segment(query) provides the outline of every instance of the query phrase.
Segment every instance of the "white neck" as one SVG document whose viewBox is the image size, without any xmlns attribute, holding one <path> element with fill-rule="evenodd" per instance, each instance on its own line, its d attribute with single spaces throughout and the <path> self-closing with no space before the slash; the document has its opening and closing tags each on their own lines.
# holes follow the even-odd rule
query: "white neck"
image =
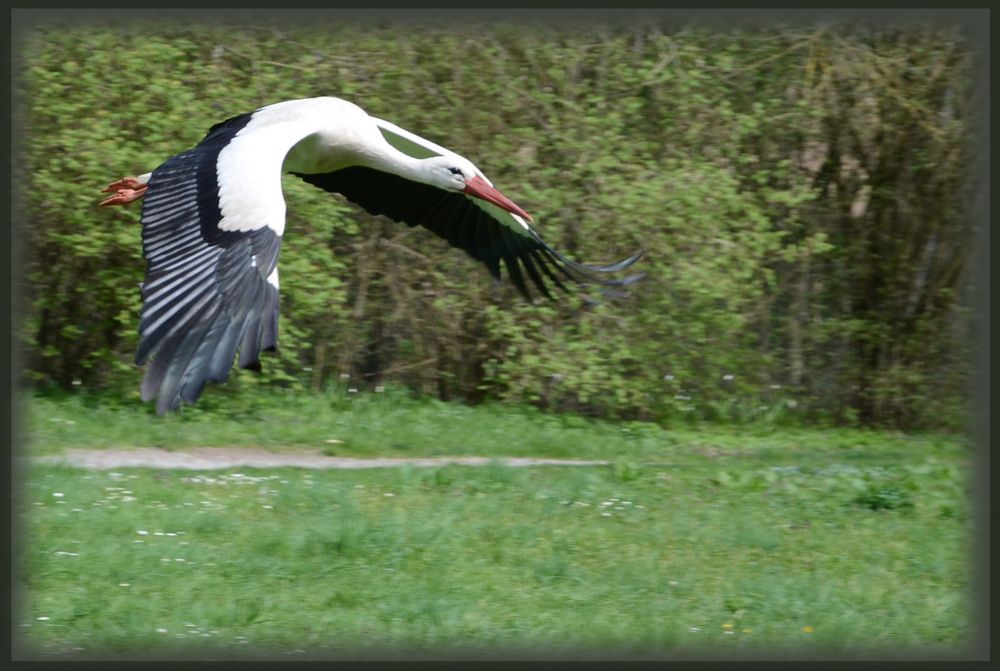
<svg viewBox="0 0 1000 671">
<path fill-rule="evenodd" d="M 434 183 L 432 179 L 433 171 L 424 159 L 418 159 L 410 156 L 398 150 L 386 141 L 374 151 L 366 151 L 364 156 L 359 157 L 359 163 L 382 171 L 392 173 L 413 181 L 430 184 Z"/>
</svg>

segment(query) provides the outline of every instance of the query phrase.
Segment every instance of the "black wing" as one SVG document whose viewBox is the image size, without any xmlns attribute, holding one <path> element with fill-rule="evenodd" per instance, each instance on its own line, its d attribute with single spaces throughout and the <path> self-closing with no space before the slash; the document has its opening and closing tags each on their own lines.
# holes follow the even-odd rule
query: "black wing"
<svg viewBox="0 0 1000 671">
<path fill-rule="evenodd" d="M 610 280 L 600 275 L 622 270 L 636 261 L 641 253 L 612 266 L 589 266 L 570 261 L 548 246 L 532 228 L 514 227 L 497 219 L 466 195 L 441 189 L 368 167 L 354 166 L 332 172 L 311 174 L 294 173 L 303 180 L 327 191 L 339 193 L 372 214 L 384 215 L 398 222 L 425 227 L 484 264 L 495 278 L 500 279 L 500 264 L 502 260 L 514 284 L 525 297 L 530 299 L 525 273 L 543 294 L 552 299 L 546 280 L 565 290 L 560 277 L 579 282 L 607 285 L 624 285 L 635 281 L 639 276 Z"/>
<path fill-rule="evenodd" d="M 191 150 L 168 160 L 152 173 L 143 202 L 141 218 L 143 248 L 148 267 L 142 287 L 143 305 L 139 327 L 140 340 L 135 360 L 140 365 L 154 357 L 141 385 L 142 400 L 157 398 L 158 414 L 177 409 L 182 401 L 193 404 L 209 381 L 225 382 L 238 350 L 240 367 L 259 369 L 259 351 L 276 349 L 279 307 L 276 268 L 282 236 L 266 226 L 247 231 L 220 231 L 219 181 L 216 164 L 219 153 L 250 120 L 248 113 L 213 126 L 204 140 Z"/>
</svg>

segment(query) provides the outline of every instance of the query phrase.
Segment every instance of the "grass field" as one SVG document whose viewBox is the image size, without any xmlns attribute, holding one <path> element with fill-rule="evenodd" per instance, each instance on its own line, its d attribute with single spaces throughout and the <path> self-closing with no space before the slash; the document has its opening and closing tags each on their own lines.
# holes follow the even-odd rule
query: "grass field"
<svg viewBox="0 0 1000 671">
<path fill-rule="evenodd" d="M 368 394 L 349 399 L 310 395 L 254 401 L 228 416 L 211 408 L 161 420 L 135 404 L 112 405 L 78 397 L 28 399 L 22 409 L 23 456 L 57 453 L 68 447 L 251 445 L 278 450 L 321 449 L 343 456 L 475 455 L 572 457 L 612 461 L 604 467 L 443 467 L 340 471 L 234 469 L 208 472 L 154 470 L 86 471 L 51 464 L 24 467 L 16 491 L 21 579 L 16 582 L 14 624 L 29 652 L 50 656 L 172 656 L 432 654 L 592 654 L 742 656 L 794 652 L 830 655 L 952 650 L 968 642 L 971 538 L 966 445 L 958 439 L 845 430 L 780 429 L 768 427 L 666 429 L 650 424 L 597 422 L 493 406 L 475 408 Z"/>
</svg>

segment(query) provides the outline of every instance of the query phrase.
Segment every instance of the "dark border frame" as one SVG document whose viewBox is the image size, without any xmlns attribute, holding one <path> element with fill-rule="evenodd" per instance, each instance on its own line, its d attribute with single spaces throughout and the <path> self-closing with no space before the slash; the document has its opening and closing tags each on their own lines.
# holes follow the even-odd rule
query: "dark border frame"
<svg viewBox="0 0 1000 671">
<path fill-rule="evenodd" d="M 942 662 L 989 660 L 990 573 L 989 568 L 989 409 L 989 197 L 990 193 L 989 162 L 990 60 L 989 38 L 991 18 L 987 3 L 964 3 L 962 8 L 929 7 L 917 10 L 893 1 L 894 8 L 868 9 L 833 7 L 809 9 L 794 7 L 779 8 L 783 3 L 772 3 L 766 10 L 731 1 L 726 8 L 666 10 L 647 6 L 613 9 L 584 9 L 549 7 L 542 9 L 471 9 L 465 7 L 428 10 L 370 9 L 313 9 L 303 8 L 253 10 L 255 19 L 292 23 L 303 20 L 392 20 L 432 18 L 443 15 L 457 23 L 485 17 L 534 21 L 565 21 L 606 22 L 629 21 L 651 14 L 717 27 L 744 26 L 776 21 L 789 22 L 850 21 L 854 20 L 946 22 L 958 24 L 979 54 L 975 68 L 976 89 L 973 103 L 978 152 L 968 174 L 975 187 L 968 207 L 976 241 L 974 277 L 975 293 L 971 302 L 975 315 L 973 329 L 974 369 L 971 436 L 977 447 L 973 459 L 974 525 L 979 531 L 975 543 L 973 579 L 976 585 L 972 620 L 981 626 L 969 648 L 927 663 L 908 663 L 909 656 L 894 659 L 915 666 L 943 666 Z M 11 9 L 11 74 L 17 72 L 18 39 L 36 26 L 66 23 L 72 25 L 122 16 L 127 11 L 129 22 L 179 20 L 211 14 L 223 21 L 245 21 L 249 10 L 147 9 L 122 4 L 119 9 L 28 9 L 24 7 Z M 10 328 L 8 334 L 10 388 L 9 419 L 11 496 L 6 499 L 13 507 L 18 479 L 17 448 L 21 435 L 16 395 L 20 356 Z M 16 232 L 20 195 L 12 180 L 11 205 L 12 221 L 7 233 L 11 254 L 7 272 L 12 289 L 7 306 L 12 328 L 19 308 L 15 285 L 20 257 Z M 16 102 L 16 78 L 10 87 L 12 140 L 9 176 L 21 150 L 18 130 L 22 125 Z M 17 564 L 15 515 L 12 507 L 9 511 L 11 547 L 11 601 Z M 36 659 L 15 644 L 11 609 L 7 611 L 12 658 Z M 405 652 L 387 652 L 384 656 L 368 651 L 358 655 L 345 655 L 345 659 L 407 659 Z M 511 652 L 512 659 L 547 659 L 536 651 Z M 762 659 L 820 659 L 819 654 L 801 658 L 783 654 Z M 759 658 L 748 665 L 772 668 L 776 662 L 760 662 Z M 865 661 L 859 665 L 884 668 L 889 659 L 872 664 Z M 616 652 L 610 651 L 597 659 L 617 659 Z M 710 655 L 700 658 L 713 663 L 721 660 Z M 863 662 L 859 658 L 845 657 L 842 661 Z M 692 659 L 686 655 L 675 660 Z"/>
</svg>

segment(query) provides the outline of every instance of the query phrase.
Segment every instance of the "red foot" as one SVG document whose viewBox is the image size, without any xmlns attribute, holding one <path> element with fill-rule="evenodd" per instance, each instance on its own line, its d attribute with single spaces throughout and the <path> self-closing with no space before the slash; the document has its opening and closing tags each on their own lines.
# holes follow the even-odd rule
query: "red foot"
<svg viewBox="0 0 1000 671">
<path fill-rule="evenodd" d="M 99 204 L 100 206 L 119 205 L 123 205 L 139 199 L 143 197 L 148 187 L 146 183 L 140 182 L 136 177 L 127 177 L 110 184 L 101 191 L 104 192 L 110 192 L 114 191 L 115 195 L 110 196 Z"/>
</svg>

